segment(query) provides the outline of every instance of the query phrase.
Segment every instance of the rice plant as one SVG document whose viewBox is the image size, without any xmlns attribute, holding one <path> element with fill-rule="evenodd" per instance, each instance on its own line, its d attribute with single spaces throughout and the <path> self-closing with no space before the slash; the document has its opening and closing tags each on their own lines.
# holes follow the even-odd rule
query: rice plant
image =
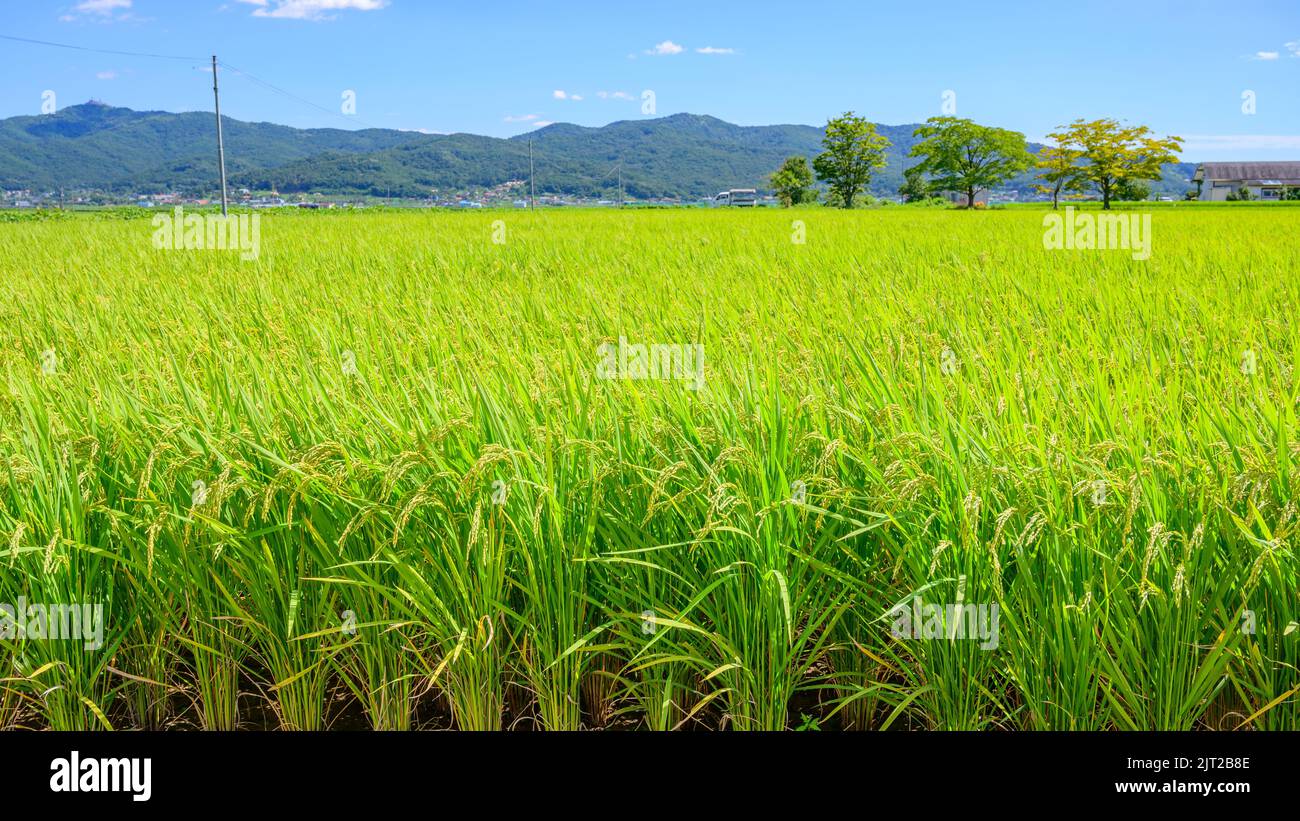
<svg viewBox="0 0 1300 821">
<path fill-rule="evenodd" d="M 1288 209 L 1159 209 L 1147 261 L 1120 251 L 1049 251 L 1037 211 L 875 210 L 264 214 L 259 256 L 154 249 L 147 217 L 108 213 L 0 225 L 0 727 L 273 729 L 454 727 L 467 730 L 600 728 L 782 730 L 808 722 L 848 729 L 1298 729 L 1300 721 L 1300 580 L 1296 552 L 1300 251 Z M 54 637 L 44 606 L 100 605 L 99 646 Z M 644 344 L 650 365 L 618 360 L 612 374 L 603 351 Z M 792 243 L 791 212 L 806 225 Z"/>
</svg>

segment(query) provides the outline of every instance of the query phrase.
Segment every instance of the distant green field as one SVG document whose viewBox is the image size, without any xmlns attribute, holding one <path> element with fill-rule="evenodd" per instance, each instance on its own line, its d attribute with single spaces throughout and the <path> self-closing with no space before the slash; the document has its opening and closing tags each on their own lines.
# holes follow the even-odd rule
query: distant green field
<svg viewBox="0 0 1300 821">
<path fill-rule="evenodd" d="M 0 727 L 206 727 L 713 728 L 1300 729 L 1300 574 L 1296 559 L 1300 300 L 1298 215 L 1281 207 L 1152 207 L 1151 252 L 1045 250 L 1042 207 L 970 212 L 931 209 L 261 213 L 258 252 L 155 249 L 150 215 L 11 220 L 0 224 L 0 603 L 102 604 L 102 647 L 15 632 L 16 611 L 0 611 Z"/>
<path fill-rule="evenodd" d="M 1300 201 L 1269 201 L 1255 200 L 1240 202 L 1212 201 L 1189 201 L 1177 199 L 1169 201 L 1153 201 L 1115 202 L 1111 203 L 1112 209 L 1127 210 L 1162 209 L 1174 208 L 1211 209 L 1300 208 Z M 1073 201 L 1062 200 L 1058 205 L 1058 211 L 1068 206 L 1078 209 L 1100 210 L 1102 206 L 1101 200 Z M 994 207 L 1003 207 L 1020 210 L 1033 210 L 1038 211 L 1050 209 L 1050 203 L 1037 202 L 1000 204 Z"/>
</svg>

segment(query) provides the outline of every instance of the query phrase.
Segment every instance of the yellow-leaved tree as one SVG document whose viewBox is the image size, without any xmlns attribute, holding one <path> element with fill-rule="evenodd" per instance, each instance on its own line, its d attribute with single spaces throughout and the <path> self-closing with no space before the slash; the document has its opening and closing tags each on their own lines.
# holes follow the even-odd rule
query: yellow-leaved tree
<svg viewBox="0 0 1300 821">
<path fill-rule="evenodd" d="M 1074 180 L 1080 185 L 1094 188 L 1102 197 L 1104 209 L 1109 209 L 1112 198 L 1123 183 L 1144 179 L 1157 180 L 1161 178 L 1163 164 L 1178 162 L 1177 152 L 1182 148 L 1182 137 L 1157 138 L 1147 126 L 1124 126 L 1114 119 L 1105 118 L 1089 121 L 1080 119 L 1047 136 L 1056 143 L 1058 154 L 1048 157 L 1064 180 Z M 1073 151 L 1083 163 L 1076 165 L 1072 158 L 1069 165 L 1074 171 L 1066 167 L 1065 155 Z"/>
</svg>

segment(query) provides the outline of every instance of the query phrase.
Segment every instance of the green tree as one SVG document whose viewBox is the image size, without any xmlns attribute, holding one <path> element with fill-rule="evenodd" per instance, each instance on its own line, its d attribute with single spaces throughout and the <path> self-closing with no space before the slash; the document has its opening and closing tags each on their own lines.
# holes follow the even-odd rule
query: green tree
<svg viewBox="0 0 1300 821">
<path fill-rule="evenodd" d="M 818 178 L 826 183 L 844 208 L 852 208 L 854 199 L 870 181 L 872 170 L 885 166 L 885 153 L 890 144 L 888 139 L 877 133 L 873 124 L 851 112 L 828 121 L 823 140 L 825 151 L 814 159 L 813 166 Z"/>
<path fill-rule="evenodd" d="M 785 207 L 810 201 L 816 197 L 812 190 L 813 174 L 804 156 L 791 156 L 785 160 L 781 166 L 770 178 L 770 183 L 778 198 Z"/>
<path fill-rule="evenodd" d="M 1143 201 L 1149 198 L 1151 191 L 1151 187 L 1143 181 L 1134 179 L 1123 179 L 1117 185 L 1115 191 L 1115 200 L 1132 202 Z"/>
<path fill-rule="evenodd" d="M 1123 126 L 1116 120 L 1107 118 L 1091 121 L 1079 119 L 1048 136 L 1059 146 L 1078 151 L 1085 161 L 1079 175 L 1102 195 L 1104 209 L 1108 209 L 1121 184 L 1126 181 L 1160 179 L 1163 164 L 1178 162 L 1177 153 L 1182 147 L 1182 138 L 1171 136 L 1159 140 L 1147 126 Z"/>
<path fill-rule="evenodd" d="M 907 204 L 927 200 L 932 194 L 930 183 L 925 179 L 924 175 L 919 167 L 915 166 L 904 171 L 904 183 L 899 189 L 899 193 Z"/>
<path fill-rule="evenodd" d="M 1086 187 L 1079 161 L 1081 157 L 1080 152 L 1061 146 L 1046 146 L 1038 153 L 1036 163 L 1038 176 L 1043 182 L 1035 185 L 1036 191 L 1052 195 L 1053 210 L 1057 209 L 1061 195 L 1081 191 Z"/>
<path fill-rule="evenodd" d="M 916 169 L 931 176 L 931 187 L 937 190 L 965 192 L 968 205 L 974 205 L 977 192 L 995 187 L 1023 171 L 1032 164 L 1033 158 L 1028 151 L 1023 133 L 981 125 L 970 120 L 953 117 L 932 117 L 913 132 L 921 141 L 914 145 L 909 154 L 923 159 Z"/>
</svg>

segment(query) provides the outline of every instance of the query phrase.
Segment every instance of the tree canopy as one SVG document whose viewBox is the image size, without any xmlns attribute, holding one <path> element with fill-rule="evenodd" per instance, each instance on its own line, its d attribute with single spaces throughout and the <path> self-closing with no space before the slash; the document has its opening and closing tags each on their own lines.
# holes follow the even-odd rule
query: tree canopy
<svg viewBox="0 0 1300 821">
<path fill-rule="evenodd" d="M 786 159 L 781 166 L 770 178 L 771 186 L 782 205 L 786 207 L 815 199 L 815 193 L 812 189 L 813 181 L 813 173 L 804 156 L 791 156 Z"/>
<path fill-rule="evenodd" d="M 1010 130 L 980 125 L 968 119 L 944 116 L 930 118 L 913 133 L 922 139 L 910 150 L 910 156 L 923 157 L 922 161 L 912 169 L 915 174 L 929 174 L 931 189 L 964 192 L 968 203 L 973 206 L 977 192 L 997 186 L 1027 169 L 1033 161 L 1023 134 Z"/>
<path fill-rule="evenodd" d="M 823 141 L 824 151 L 814 159 L 813 166 L 819 179 L 826 182 L 845 208 L 852 208 L 854 199 L 869 184 L 873 169 L 884 167 L 890 140 L 876 132 L 875 125 L 849 111 L 839 117 L 828 120 Z"/>
<path fill-rule="evenodd" d="M 1080 175 L 1079 163 L 1082 157 L 1081 152 L 1063 146 L 1046 146 L 1037 154 L 1036 167 L 1038 176 L 1043 182 L 1035 185 L 1035 190 L 1052 196 L 1053 210 L 1057 209 L 1061 195 L 1084 191 L 1085 185 Z"/>
<path fill-rule="evenodd" d="M 1130 183 L 1139 180 L 1160 180 L 1164 164 L 1178 162 L 1177 152 L 1182 148 L 1182 138 L 1174 136 L 1158 139 L 1147 126 L 1125 126 L 1110 117 L 1091 121 L 1080 119 L 1047 136 L 1062 150 L 1076 152 L 1083 162 L 1074 173 L 1076 181 L 1094 188 L 1102 196 L 1104 209 L 1109 209 L 1111 200 Z M 1062 174 L 1067 172 L 1062 165 Z"/>
</svg>

